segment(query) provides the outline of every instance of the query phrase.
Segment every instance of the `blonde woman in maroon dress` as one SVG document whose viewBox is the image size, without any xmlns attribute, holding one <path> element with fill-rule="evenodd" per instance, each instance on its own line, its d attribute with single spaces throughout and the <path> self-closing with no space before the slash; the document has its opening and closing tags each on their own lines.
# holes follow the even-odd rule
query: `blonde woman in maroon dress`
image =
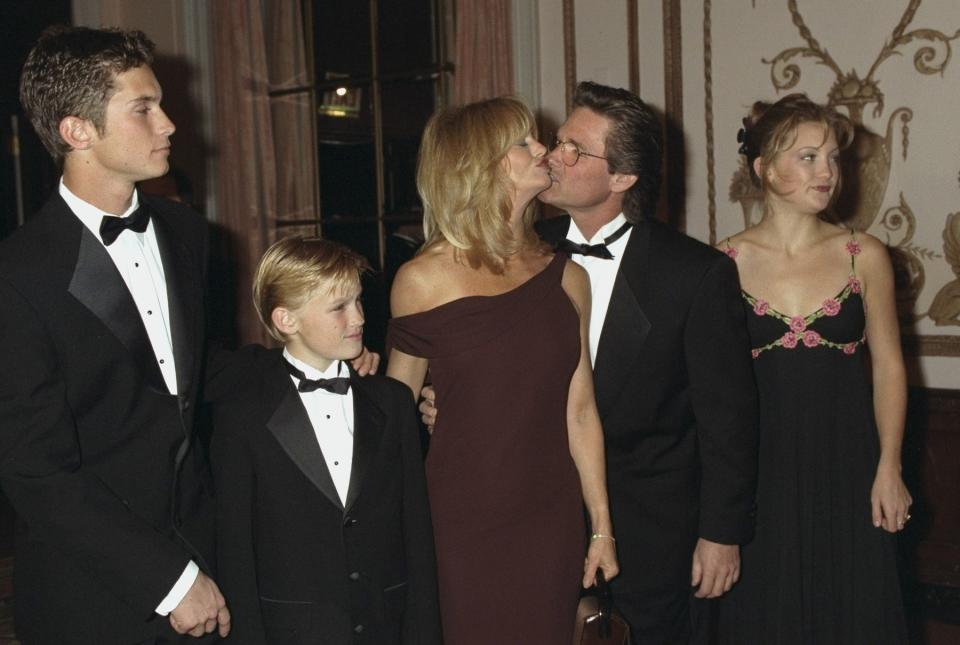
<svg viewBox="0 0 960 645">
<path fill-rule="evenodd" d="M 546 248 L 533 232 L 533 199 L 551 184 L 542 146 L 534 137 L 534 120 L 527 107 L 515 99 L 500 98 L 438 112 L 427 124 L 421 148 L 416 182 L 424 205 L 425 244 L 419 255 L 399 269 L 393 288 L 387 373 L 419 393 L 429 368 L 438 404 L 443 410 L 433 431 L 426 466 L 437 549 L 442 623 L 446 645 L 534 644 L 567 645 L 571 639 L 579 587 L 591 585 L 598 566 L 609 579 L 618 572 L 606 491 L 602 431 L 595 404 L 588 351 L 589 283 L 584 270 Z M 589 547 L 584 526 L 584 503 L 590 524 Z"/>
</svg>

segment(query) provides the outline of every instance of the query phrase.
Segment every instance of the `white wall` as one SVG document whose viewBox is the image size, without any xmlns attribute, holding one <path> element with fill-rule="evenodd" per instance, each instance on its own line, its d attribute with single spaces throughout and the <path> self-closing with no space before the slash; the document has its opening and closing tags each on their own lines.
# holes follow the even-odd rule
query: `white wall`
<svg viewBox="0 0 960 645">
<path fill-rule="evenodd" d="M 945 248 L 946 218 L 960 210 L 960 159 L 957 155 L 956 105 L 960 105 L 960 62 L 957 55 L 958 42 L 926 41 L 917 38 L 897 46 L 895 54 L 878 64 L 873 79 L 884 96 L 883 108 L 875 115 L 876 102 L 867 106 L 862 124 L 883 138 L 891 126 L 889 180 L 867 229 L 913 259 L 915 298 L 911 303 L 914 318 L 911 345 L 919 344 L 921 356 L 907 356 L 913 385 L 960 389 L 960 315 L 950 324 L 938 324 L 927 314 L 937 294 L 960 286 L 960 249 Z M 686 231 L 701 240 L 720 239 L 745 227 L 744 209 L 729 197 L 731 182 L 738 165 L 736 133 L 749 105 L 759 98 L 775 100 L 787 91 L 806 91 L 814 100 L 825 102 L 838 74 L 810 57 L 793 58 L 801 73 L 795 88 L 778 92 L 772 81 L 770 66 L 765 62 L 790 47 L 810 47 L 797 28 L 787 0 L 737 2 L 675 0 L 671 8 L 681 11 L 681 87 L 670 88 L 681 93 L 686 150 Z M 807 0 L 795 9 L 811 34 L 845 74 L 855 69 L 862 80 L 904 16 L 905 3 L 837 3 L 832 0 Z M 576 41 L 576 78 L 629 88 L 627 0 L 574 0 Z M 539 107 L 544 120 L 558 125 L 566 115 L 562 0 L 514 0 L 536 8 L 536 49 Z M 639 84 L 642 99 L 662 110 L 665 105 L 667 77 L 664 70 L 665 40 L 662 0 L 638 0 Z M 960 26 L 955 0 L 925 0 L 903 31 L 939 30 L 949 38 Z M 921 47 L 933 46 L 935 64 L 948 60 L 941 73 L 919 73 L 914 59 Z M 904 157 L 904 135 L 899 117 L 890 120 L 899 107 L 911 110 Z M 896 218 L 902 196 L 910 211 Z"/>
</svg>

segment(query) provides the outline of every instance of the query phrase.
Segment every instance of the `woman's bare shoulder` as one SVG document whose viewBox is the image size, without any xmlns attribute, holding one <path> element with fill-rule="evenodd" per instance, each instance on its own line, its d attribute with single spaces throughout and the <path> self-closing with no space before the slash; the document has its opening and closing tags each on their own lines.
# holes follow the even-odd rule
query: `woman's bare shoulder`
<svg viewBox="0 0 960 645">
<path fill-rule="evenodd" d="M 886 272 L 891 265 L 890 252 L 888 246 L 871 234 L 857 231 L 853 234 L 847 244 L 847 251 L 854 255 L 858 273 L 865 273 L 878 270 Z"/>
<path fill-rule="evenodd" d="M 407 315 L 427 310 L 435 306 L 438 292 L 442 292 L 444 284 L 449 283 L 451 266 L 454 262 L 452 248 L 445 242 L 426 249 L 420 254 L 403 264 L 398 270 L 391 289 L 391 308 L 394 316 Z"/>
<path fill-rule="evenodd" d="M 579 287 L 585 286 L 589 289 L 589 277 L 585 269 L 571 259 L 567 259 L 565 262 L 562 280 L 566 283 Z"/>
<path fill-rule="evenodd" d="M 591 297 L 589 276 L 584 268 L 571 260 L 567 259 L 565 263 L 563 274 L 561 281 L 562 287 L 577 309 L 581 314 L 588 309 Z"/>
<path fill-rule="evenodd" d="M 743 230 L 719 241 L 713 246 L 717 249 L 725 253 L 735 260 L 740 260 L 743 255 L 750 256 L 758 250 L 764 248 L 762 237 L 757 231 L 755 226 Z"/>
</svg>

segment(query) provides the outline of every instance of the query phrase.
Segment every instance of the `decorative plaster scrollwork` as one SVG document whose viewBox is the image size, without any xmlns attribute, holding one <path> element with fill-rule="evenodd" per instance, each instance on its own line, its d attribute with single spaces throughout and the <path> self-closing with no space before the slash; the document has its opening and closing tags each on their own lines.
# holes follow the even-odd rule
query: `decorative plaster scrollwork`
<svg viewBox="0 0 960 645">
<path fill-rule="evenodd" d="M 943 234 L 943 250 L 947 260 L 957 279 L 946 284 L 938 291 L 931 304 L 928 314 L 937 326 L 960 326 L 960 212 L 948 214 Z"/>
<path fill-rule="evenodd" d="M 952 57 L 952 42 L 960 36 L 960 28 L 952 34 L 929 28 L 909 29 L 923 0 L 909 0 L 899 21 L 885 41 L 878 55 L 863 78 L 853 69 L 845 73 L 828 51 L 814 36 L 801 15 L 797 0 L 787 0 L 787 9 L 806 46 L 786 48 L 771 59 L 760 59 L 770 67 L 771 82 L 778 92 L 793 89 L 800 83 L 802 72 L 799 61 L 809 58 L 831 70 L 836 78 L 828 93 L 828 104 L 847 111 L 856 128 L 856 138 L 843 163 L 844 189 L 835 207 L 837 216 L 858 231 L 880 226 L 878 233 L 887 237 L 896 267 L 899 306 L 904 318 L 913 319 L 929 315 L 938 324 L 960 324 L 943 320 L 956 320 L 957 312 L 943 302 L 949 302 L 949 295 L 926 314 L 915 315 L 915 302 L 925 283 L 924 260 L 931 261 L 942 256 L 913 242 L 917 224 L 916 216 L 901 193 L 899 205 L 889 208 L 880 216 L 894 158 L 895 124 L 899 117 L 902 159 L 906 160 L 909 141 L 909 124 L 913 117 L 913 109 L 902 106 L 894 110 L 887 122 L 885 137 L 864 126 L 864 110 L 872 104 L 872 118 L 880 118 L 885 110 L 884 98 L 876 74 L 883 63 L 913 43 L 923 44 L 913 54 L 914 69 L 923 75 L 942 74 Z M 747 170 L 741 166 L 733 176 L 730 189 L 730 198 L 741 203 L 746 225 L 758 214 L 756 192 L 750 188 Z M 960 259 L 960 227 L 955 216 L 951 216 L 944 234 L 944 250 L 948 258 Z M 954 281 L 942 288 L 937 298 L 946 293 L 960 293 L 960 282 Z M 956 274 L 956 262 L 950 260 Z"/>
</svg>

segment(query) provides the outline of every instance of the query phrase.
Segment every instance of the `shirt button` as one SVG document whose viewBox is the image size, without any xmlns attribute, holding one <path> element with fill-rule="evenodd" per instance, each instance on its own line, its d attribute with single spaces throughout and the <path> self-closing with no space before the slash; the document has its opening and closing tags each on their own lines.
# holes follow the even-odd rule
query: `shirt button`
<svg viewBox="0 0 960 645">
<path fill-rule="evenodd" d="M 325 415 L 327 419 L 330 419 L 331 417 L 331 415 L 329 414 L 327 414 Z"/>
<path fill-rule="evenodd" d="M 360 578 L 360 573 L 358 572 L 353 572 L 349 574 L 349 576 L 350 580 L 354 581 L 358 581 Z"/>
<path fill-rule="evenodd" d="M 140 265 L 139 262 L 135 262 L 134 265 L 137 269 Z"/>
<path fill-rule="evenodd" d="M 165 364 L 165 360 L 163 359 L 159 359 L 159 363 L 161 364 Z"/>
<path fill-rule="evenodd" d="M 364 625 L 356 625 L 353 630 L 356 634 L 358 634 L 362 633 L 364 629 Z"/>
<path fill-rule="evenodd" d="M 147 314 L 149 315 L 152 315 L 152 310 L 147 310 Z"/>
</svg>

